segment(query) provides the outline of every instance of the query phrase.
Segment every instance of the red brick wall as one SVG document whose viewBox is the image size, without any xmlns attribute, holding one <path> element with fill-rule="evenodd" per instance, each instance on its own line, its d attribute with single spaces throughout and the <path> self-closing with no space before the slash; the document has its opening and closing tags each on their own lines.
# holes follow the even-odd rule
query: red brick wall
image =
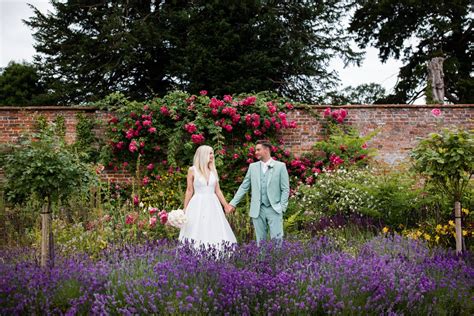
<svg viewBox="0 0 474 316">
<path fill-rule="evenodd" d="M 362 135 L 364 135 L 379 128 L 379 132 L 370 143 L 379 150 L 377 158 L 392 164 L 397 164 L 406 157 L 410 149 L 414 147 L 420 137 L 425 137 L 428 133 L 439 130 L 443 127 L 462 127 L 468 129 L 474 129 L 474 104 L 469 105 L 445 105 L 441 106 L 431 105 L 372 105 L 368 106 L 360 105 L 346 106 L 349 123 L 358 128 Z M 104 122 L 108 114 L 89 107 L 0 107 L 0 144 L 15 142 L 23 135 L 33 131 L 38 115 L 44 115 L 50 122 L 58 115 L 64 116 L 66 123 L 66 141 L 71 142 L 75 139 L 76 115 L 81 112 Z M 313 143 L 319 139 L 321 127 L 317 120 L 301 108 L 296 108 L 287 115 L 298 123 L 299 129 L 285 131 L 283 135 L 287 145 L 294 153 L 299 154 L 310 149 Z M 123 181 L 129 176 L 115 172 L 108 172 L 103 176 L 107 179 Z M 442 115 L 437 119 L 431 114 L 433 107 L 442 109 Z M 327 106 L 311 106 L 313 112 L 321 114 Z M 96 132 L 102 134 L 100 126 Z"/>
<path fill-rule="evenodd" d="M 378 149 L 378 154 L 376 158 L 391 164 L 397 164 L 407 157 L 410 150 L 415 147 L 419 139 L 425 137 L 431 132 L 437 131 L 445 127 L 450 128 L 459 127 L 474 130 L 474 104 L 466 105 L 375 105 L 366 106 L 360 105 L 353 105 L 344 107 L 348 112 L 347 121 L 359 130 L 363 136 L 375 130 L 379 133 L 373 138 L 369 145 Z M 318 121 L 302 109 L 295 109 L 287 116 L 298 123 L 299 128 L 295 130 L 286 130 L 283 135 L 287 145 L 294 153 L 299 154 L 310 149 L 313 143 L 320 138 L 321 127 Z M 433 108 L 441 108 L 442 115 L 436 118 L 430 113 Z M 311 110 L 321 115 L 326 106 L 313 106 Z"/>
</svg>

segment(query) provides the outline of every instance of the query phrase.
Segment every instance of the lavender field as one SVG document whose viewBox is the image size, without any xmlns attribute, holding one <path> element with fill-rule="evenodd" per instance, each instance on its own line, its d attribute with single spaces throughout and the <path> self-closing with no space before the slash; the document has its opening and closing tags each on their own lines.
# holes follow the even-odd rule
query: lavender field
<svg viewBox="0 0 474 316">
<path fill-rule="evenodd" d="M 25 249 L 1 254 L 0 275 L 0 315 L 29 314 L 126 314 L 210 314 L 235 315 L 325 314 L 420 315 L 471 315 L 474 311 L 474 268 L 472 256 L 457 257 L 446 250 L 428 248 L 424 243 L 397 236 L 387 237 L 381 235 L 363 244 L 356 255 L 347 254 L 326 238 L 318 238 L 304 243 L 287 241 L 280 249 L 269 243 L 258 248 L 253 244 L 246 244 L 222 254 L 210 251 L 196 252 L 187 247 L 164 241 L 118 248 L 104 252 L 99 260 L 92 260 L 86 256 L 66 257 L 57 256 L 54 267 L 42 270 L 34 260 L 34 254 Z"/>
</svg>

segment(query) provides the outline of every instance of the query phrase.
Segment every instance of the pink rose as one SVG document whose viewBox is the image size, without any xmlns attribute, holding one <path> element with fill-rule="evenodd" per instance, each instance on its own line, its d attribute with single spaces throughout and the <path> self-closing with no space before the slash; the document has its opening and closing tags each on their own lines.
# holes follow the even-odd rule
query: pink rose
<svg viewBox="0 0 474 316">
<path fill-rule="evenodd" d="M 147 164 L 147 170 L 151 171 L 152 170 L 154 169 L 154 166 L 151 162 L 148 166 Z"/>
<path fill-rule="evenodd" d="M 139 203 L 139 199 L 137 195 L 136 194 L 133 198 L 133 204 L 137 206 Z"/>
<path fill-rule="evenodd" d="M 125 168 L 130 164 L 127 162 L 123 162 L 122 166 L 124 167 L 122 168 Z"/>
<path fill-rule="evenodd" d="M 246 162 L 249 163 L 247 164 L 253 163 L 253 159 L 252 158 L 248 158 Z"/>
<path fill-rule="evenodd" d="M 184 127 L 187 132 L 191 134 L 192 134 L 197 131 L 197 128 L 195 124 L 191 123 L 186 123 Z"/>
<path fill-rule="evenodd" d="M 129 145 L 129 151 L 133 153 L 134 152 L 138 150 L 137 142 L 134 139 Z"/>
<path fill-rule="evenodd" d="M 144 186 L 145 186 L 149 184 L 150 180 L 146 175 L 142 180 L 143 187 Z"/>
<path fill-rule="evenodd" d="M 292 110 L 294 107 L 292 104 L 287 102 L 286 104 L 285 102 L 285 106 L 288 108 L 286 109 Z"/>
<path fill-rule="evenodd" d="M 159 218 L 160 216 L 160 221 L 162 224 L 166 224 L 166 223 L 168 219 L 168 215 L 166 211 L 162 210 L 162 211 L 158 213 Z"/>
<path fill-rule="evenodd" d="M 151 126 L 152 122 L 150 120 L 146 120 L 142 122 L 143 126 Z"/>
<path fill-rule="evenodd" d="M 267 129 L 271 127 L 271 122 L 267 119 L 264 120 L 264 125 Z"/>
<path fill-rule="evenodd" d="M 330 158 L 330 162 L 334 165 L 338 165 L 343 163 L 345 161 L 338 156 L 336 155 L 331 155 Z"/>
<path fill-rule="evenodd" d="M 267 105 L 269 112 L 272 114 L 276 113 L 277 109 L 277 107 L 273 105 L 273 103 L 272 102 L 268 102 Z"/>
<path fill-rule="evenodd" d="M 152 127 L 148 129 L 148 132 L 152 134 L 152 133 L 156 133 L 157 131 L 158 130 L 154 127 Z"/>
<path fill-rule="evenodd" d="M 144 111 L 148 111 L 149 110 L 149 106 L 147 105 L 146 104 L 143 108 Z"/>
<path fill-rule="evenodd" d="M 162 106 L 160 109 L 160 111 L 164 116 L 168 116 L 170 114 L 168 108 L 166 106 Z"/>
<path fill-rule="evenodd" d="M 231 132 L 233 129 L 232 125 L 228 125 L 230 124 L 224 126 L 224 127 L 227 132 Z"/>
<path fill-rule="evenodd" d="M 228 95 L 224 95 L 223 99 L 224 101 L 229 103 L 232 102 L 232 96 Z"/>
<path fill-rule="evenodd" d="M 218 110 L 216 109 L 212 109 L 211 113 L 213 113 L 211 114 L 215 116 L 218 115 Z"/>
<path fill-rule="evenodd" d="M 323 116 L 326 117 L 330 115 L 331 114 L 331 110 L 328 106 L 328 109 L 327 107 L 323 113 Z"/>
<path fill-rule="evenodd" d="M 125 142 L 121 141 L 117 143 L 116 146 L 117 149 L 122 150 L 124 147 L 124 143 Z"/>
<path fill-rule="evenodd" d="M 157 218 L 155 217 L 151 217 L 149 220 L 149 226 L 151 227 L 155 227 L 155 226 L 157 222 Z"/>
<path fill-rule="evenodd" d="M 232 121 L 235 125 L 236 124 L 240 121 L 241 116 L 238 114 L 236 114 L 232 116 Z"/>
<path fill-rule="evenodd" d="M 441 115 L 441 110 L 438 108 L 434 108 L 436 109 L 432 109 L 431 112 L 433 116 L 438 117 Z"/>
<path fill-rule="evenodd" d="M 136 132 L 132 129 L 130 129 L 126 132 L 126 136 L 124 136 L 128 139 L 130 139 L 134 137 L 135 133 Z"/>
<path fill-rule="evenodd" d="M 247 106 L 255 104 L 256 100 L 256 97 L 254 96 L 250 96 L 248 97 L 244 100 L 242 101 L 242 105 L 247 105 Z"/>
<path fill-rule="evenodd" d="M 200 93 L 201 96 L 206 96 L 208 93 L 209 92 L 205 90 L 201 90 Z"/>
<path fill-rule="evenodd" d="M 250 134 L 245 134 L 245 138 L 247 141 L 251 141 L 252 137 Z"/>
<path fill-rule="evenodd" d="M 368 147 L 369 146 L 365 143 L 360 147 L 363 149 L 367 149 Z"/>
<path fill-rule="evenodd" d="M 130 225 L 134 223 L 136 219 L 136 217 L 132 214 L 127 214 L 126 216 L 125 223 L 128 225 Z"/>
<path fill-rule="evenodd" d="M 203 135 L 201 134 L 193 134 L 191 137 L 192 142 L 196 144 L 201 144 L 205 139 Z"/>
<path fill-rule="evenodd" d="M 152 215 L 158 212 L 158 209 L 156 208 L 152 208 L 150 209 L 149 210 L 149 214 Z"/>
</svg>

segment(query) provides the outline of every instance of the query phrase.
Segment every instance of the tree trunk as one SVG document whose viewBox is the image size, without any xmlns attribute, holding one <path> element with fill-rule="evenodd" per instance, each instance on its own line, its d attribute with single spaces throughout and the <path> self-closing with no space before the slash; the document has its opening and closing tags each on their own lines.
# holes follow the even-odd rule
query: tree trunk
<svg viewBox="0 0 474 316">
<path fill-rule="evenodd" d="M 456 253 L 461 255 L 462 251 L 462 236 L 461 217 L 461 204 L 458 200 L 455 203 L 455 223 L 456 243 Z"/>
<path fill-rule="evenodd" d="M 49 266 L 52 262 L 53 252 L 52 248 L 53 246 L 52 234 L 51 221 L 52 216 L 51 211 L 51 203 L 48 197 L 48 201 L 43 206 L 41 217 L 42 221 L 41 244 L 41 267 L 45 267 Z"/>
<path fill-rule="evenodd" d="M 444 80 L 443 63 L 445 58 L 441 57 L 433 57 L 428 63 L 428 81 L 431 82 L 433 101 L 436 103 L 443 104 L 445 95 L 444 86 Z"/>
</svg>

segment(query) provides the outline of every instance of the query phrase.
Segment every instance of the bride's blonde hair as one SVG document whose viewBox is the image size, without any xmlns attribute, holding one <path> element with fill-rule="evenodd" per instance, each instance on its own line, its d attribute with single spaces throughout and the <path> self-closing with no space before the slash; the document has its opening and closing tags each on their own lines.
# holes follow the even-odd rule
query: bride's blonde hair
<svg viewBox="0 0 474 316">
<path fill-rule="evenodd" d="M 193 165 L 194 169 L 198 171 L 201 175 L 205 177 L 205 179 L 209 179 L 210 173 L 212 171 L 217 179 L 218 176 L 214 161 L 209 165 L 210 160 L 209 157 L 211 152 L 214 152 L 212 147 L 206 145 L 202 145 L 197 148 L 195 153 L 193 161 Z"/>
</svg>

